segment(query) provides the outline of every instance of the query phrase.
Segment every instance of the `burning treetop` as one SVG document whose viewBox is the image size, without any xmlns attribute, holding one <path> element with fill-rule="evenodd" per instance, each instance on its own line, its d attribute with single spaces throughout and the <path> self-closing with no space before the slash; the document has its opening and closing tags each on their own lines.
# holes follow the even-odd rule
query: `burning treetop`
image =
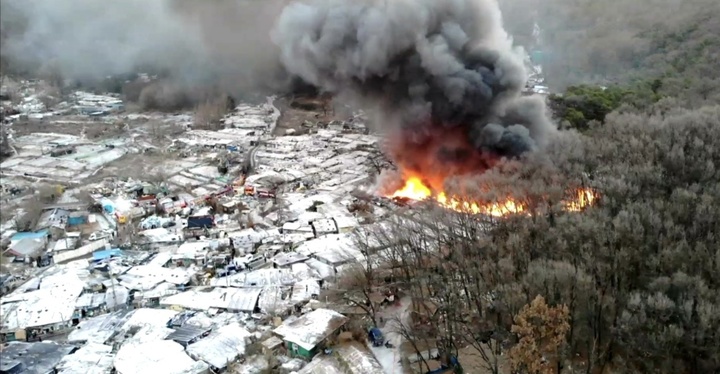
<svg viewBox="0 0 720 374">
<path fill-rule="evenodd" d="M 481 214 L 496 217 L 500 217 L 508 215 L 526 213 L 527 207 L 522 203 L 513 199 L 509 198 L 500 201 L 489 203 L 481 203 L 457 196 L 450 196 L 442 190 L 438 191 L 434 191 L 424 183 L 420 177 L 414 176 L 409 176 L 402 187 L 387 196 L 391 198 L 401 198 L 421 201 L 431 199 L 435 200 L 439 205 L 455 211 L 474 214 Z M 586 188 L 580 188 L 569 194 L 569 198 L 564 201 L 564 209 L 567 211 L 579 211 L 591 205 L 595 202 L 597 196 L 593 190 Z"/>
</svg>

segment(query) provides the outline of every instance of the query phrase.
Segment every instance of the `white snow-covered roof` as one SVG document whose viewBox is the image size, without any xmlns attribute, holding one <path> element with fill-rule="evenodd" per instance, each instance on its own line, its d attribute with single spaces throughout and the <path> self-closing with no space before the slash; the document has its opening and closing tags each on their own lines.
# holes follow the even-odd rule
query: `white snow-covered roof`
<svg viewBox="0 0 720 374">
<path fill-rule="evenodd" d="M 140 309 L 136 309 L 123 325 L 122 329 L 127 331 L 133 328 L 140 328 L 149 325 L 158 325 L 165 326 L 168 321 L 178 314 L 178 312 L 173 310 L 161 309 L 142 308 Z"/>
<path fill-rule="evenodd" d="M 292 221 L 284 223 L 282 228 L 284 232 L 304 232 L 312 234 L 313 230 L 311 225 L 299 220 L 295 221 Z"/>
<path fill-rule="evenodd" d="M 283 299 L 284 296 L 289 293 L 291 287 L 277 287 L 267 286 L 269 287 L 264 287 L 258 301 L 258 306 L 263 313 L 270 314 L 281 314 L 288 310 L 292 305 L 289 300 Z"/>
<path fill-rule="evenodd" d="M 142 292 L 142 298 L 146 299 L 153 298 L 160 298 L 172 295 L 179 293 L 176 285 L 168 282 L 164 282 L 159 284 L 155 287 L 147 291 Z"/>
<path fill-rule="evenodd" d="M 220 278 L 215 278 L 211 280 L 211 285 L 218 286 L 249 287 L 256 288 L 279 286 L 291 286 L 296 280 L 291 270 L 283 268 L 284 269 L 260 269 L 248 272 L 243 272 Z"/>
<path fill-rule="evenodd" d="M 77 328 L 70 332 L 68 336 L 67 341 L 71 343 L 80 343 L 84 342 L 91 343 L 104 343 L 111 338 L 118 328 L 123 325 L 132 312 L 120 311 L 113 313 L 100 315 L 81 321 Z"/>
<path fill-rule="evenodd" d="M 114 362 L 115 368 L 119 374 L 154 374 L 158 373 L 171 374 L 198 374 L 206 372 L 209 368 L 207 363 L 200 361 L 195 361 L 186 354 L 183 347 L 179 344 L 173 341 L 165 340 L 157 340 L 155 341 L 150 341 L 139 344 L 127 344 L 121 347 L 116 356 Z"/>
<path fill-rule="evenodd" d="M 309 256 L 315 253 L 330 250 L 349 247 L 353 246 L 352 238 L 350 236 L 343 234 L 328 234 L 330 235 L 325 235 L 316 239 L 306 241 L 299 245 L 296 250 L 299 253 Z"/>
<path fill-rule="evenodd" d="M 254 243 L 258 243 L 265 239 L 275 237 L 280 235 L 279 229 L 265 230 L 244 229 L 233 233 L 229 234 L 229 237 L 234 241 L 241 242 Z"/>
<path fill-rule="evenodd" d="M 171 251 L 166 251 L 164 252 L 159 252 L 151 261 L 146 264 L 149 266 L 158 267 L 162 267 L 168 263 L 171 259 L 173 254 Z"/>
<path fill-rule="evenodd" d="M 361 261 L 363 257 L 362 253 L 357 249 L 352 237 L 348 234 L 329 234 L 316 239 L 307 241 L 301 244 L 296 250 L 297 252 L 305 255 L 314 257 L 329 264 L 337 265 L 357 260 Z"/>
<path fill-rule="evenodd" d="M 307 256 L 302 255 L 295 252 L 282 252 L 275 255 L 272 259 L 273 263 L 280 267 L 286 266 L 305 261 L 309 259 Z"/>
<path fill-rule="evenodd" d="M 58 373 L 65 374 L 102 374 L 109 373 L 113 367 L 113 363 L 115 355 L 112 352 L 112 347 L 107 345 L 96 343 L 88 343 L 73 353 L 64 357 L 56 367 Z"/>
<path fill-rule="evenodd" d="M 313 360 L 299 371 L 298 370 L 297 374 L 345 374 L 345 372 L 338 361 L 331 356 L 319 356 Z"/>
<path fill-rule="evenodd" d="M 319 295 L 321 290 L 321 289 L 317 281 L 310 279 L 296 283 L 293 287 L 292 292 L 291 301 L 295 303 L 299 303 L 311 300 L 313 295 Z"/>
<path fill-rule="evenodd" d="M 152 279 L 153 287 L 160 283 L 165 282 L 180 285 L 189 283 L 195 269 L 187 268 L 168 268 L 149 265 L 140 265 L 130 268 L 121 278 L 123 279 L 129 276 L 150 279 Z"/>
<path fill-rule="evenodd" d="M 356 342 L 354 343 L 345 343 L 335 348 L 337 355 L 328 356 L 324 355 L 319 356 L 296 373 L 299 374 L 384 374 L 385 372 L 381 365 L 371 352 L 365 347 Z"/>
<path fill-rule="evenodd" d="M 326 218 L 317 220 L 313 221 L 311 225 L 315 231 L 318 235 L 323 234 L 337 232 L 337 227 L 334 220 Z"/>
<path fill-rule="evenodd" d="M 161 300 L 160 304 L 169 306 L 174 305 L 193 310 L 207 310 L 211 308 L 219 308 L 233 311 L 252 312 L 256 305 L 261 292 L 261 288 L 244 288 L 222 287 L 217 287 L 212 289 L 206 288 L 195 288 L 191 290 L 166 297 Z"/>
<path fill-rule="evenodd" d="M 322 194 L 317 194 L 305 196 L 301 194 L 288 194 L 284 195 L 287 201 L 291 203 L 291 204 L 288 208 L 289 211 L 297 212 L 298 214 L 307 211 L 307 209 L 313 206 L 315 202 L 331 203 L 337 198 L 331 194 L 324 193 Z"/>
<path fill-rule="evenodd" d="M 105 304 L 107 308 L 114 308 L 114 307 L 126 304 L 129 298 L 129 290 L 123 286 L 117 285 L 107 289 L 104 295 Z"/>
<path fill-rule="evenodd" d="M 22 293 L 14 293 L 1 298 L 0 313 L 3 329 L 14 330 L 21 328 L 50 325 L 70 321 L 74 312 L 76 302 L 83 290 L 85 284 L 72 269 L 63 268 L 60 272 L 39 279 L 40 288 L 36 290 Z"/>
<path fill-rule="evenodd" d="M 280 326 L 273 331 L 278 335 L 282 336 L 284 340 L 294 343 L 307 350 L 311 350 L 324 339 L 347 322 L 348 318 L 337 312 L 327 309 L 320 308 L 306 314 L 295 320 L 290 322 L 286 321 Z"/>
<path fill-rule="evenodd" d="M 333 216 L 333 220 L 334 218 L 338 230 L 342 231 L 344 229 L 348 229 L 358 227 L 359 223 L 356 217 L 342 214 L 338 214 Z"/>
<path fill-rule="evenodd" d="M 304 281 L 307 280 L 314 280 L 321 279 L 316 271 L 303 262 L 293 264 L 290 267 L 296 279 L 300 279 Z"/>
<path fill-rule="evenodd" d="M 165 339 L 172 334 L 175 330 L 168 328 L 165 324 L 149 325 L 149 324 L 142 327 L 134 333 L 131 337 L 124 341 L 124 345 L 137 345 L 146 343 Z"/>
<path fill-rule="evenodd" d="M 202 240 L 204 241 L 185 242 L 175 249 L 175 254 L 182 254 L 193 255 L 193 256 L 197 253 L 202 253 L 207 252 L 211 245 L 210 241 L 206 240 Z"/>
<path fill-rule="evenodd" d="M 385 372 L 381 364 L 367 347 L 357 342 L 351 342 L 340 345 L 336 349 L 339 359 L 345 362 L 351 374 L 384 374 Z"/>
<path fill-rule="evenodd" d="M 82 295 L 76 300 L 75 307 L 78 308 L 98 308 L 102 306 L 105 302 L 105 293 L 87 293 Z"/>
<path fill-rule="evenodd" d="M 313 271 L 317 273 L 320 279 L 327 279 L 335 275 L 335 268 L 316 259 L 312 258 L 303 263 L 310 267 Z"/>
<path fill-rule="evenodd" d="M 233 323 L 222 327 L 211 333 L 208 337 L 188 346 L 187 351 L 191 356 L 203 361 L 218 369 L 224 368 L 228 362 L 232 361 L 239 356 L 244 355 L 246 346 L 246 339 L 253 335 L 237 323 Z"/>
</svg>

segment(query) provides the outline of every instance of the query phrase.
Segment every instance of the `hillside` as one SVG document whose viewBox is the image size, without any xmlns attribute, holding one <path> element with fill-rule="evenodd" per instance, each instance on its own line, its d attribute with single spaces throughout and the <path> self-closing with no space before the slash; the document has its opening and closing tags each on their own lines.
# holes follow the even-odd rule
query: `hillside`
<svg viewBox="0 0 720 374">
<path fill-rule="evenodd" d="M 612 84 L 635 80 L 660 78 L 663 82 L 662 93 L 689 99 L 711 100 L 718 97 L 718 80 L 712 78 L 720 65 L 720 40 L 716 37 L 720 31 L 720 2 L 709 0 L 651 0 L 638 2 L 623 0 L 595 1 L 573 0 L 550 0 L 541 2 L 530 0 L 502 0 L 501 4 L 506 26 L 520 44 L 530 39 L 533 23 L 537 22 L 542 30 L 542 44 L 545 72 L 552 87 L 559 91 L 569 85 L 585 83 Z"/>
</svg>

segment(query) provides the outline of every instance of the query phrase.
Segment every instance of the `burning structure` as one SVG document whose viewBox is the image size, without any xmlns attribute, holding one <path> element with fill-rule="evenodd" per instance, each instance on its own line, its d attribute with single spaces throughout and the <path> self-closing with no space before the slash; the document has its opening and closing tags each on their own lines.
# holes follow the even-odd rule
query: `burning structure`
<svg viewBox="0 0 720 374">
<path fill-rule="evenodd" d="M 542 150 L 557 129 L 546 115 L 542 98 L 521 96 L 527 76 L 524 64 L 524 51 L 514 46 L 502 26 L 500 11 L 495 0 L 412 0 L 380 1 L 318 0 L 302 3 L 298 2 L 288 5 L 281 14 L 272 36 L 281 51 L 281 59 L 288 72 L 326 92 L 358 101 L 375 114 L 374 126 L 387 136 L 387 153 L 399 167 L 399 178 L 406 184 L 397 191 L 382 192 L 389 196 L 424 199 L 434 196 L 440 204 L 450 208 L 494 215 L 523 211 L 523 207 L 509 201 L 494 207 L 480 207 L 444 191 L 453 189 L 447 182 L 452 179 L 476 176 L 491 168 L 504 158 L 513 158 Z M 589 192 L 582 191 L 579 195 L 587 202 Z"/>
</svg>

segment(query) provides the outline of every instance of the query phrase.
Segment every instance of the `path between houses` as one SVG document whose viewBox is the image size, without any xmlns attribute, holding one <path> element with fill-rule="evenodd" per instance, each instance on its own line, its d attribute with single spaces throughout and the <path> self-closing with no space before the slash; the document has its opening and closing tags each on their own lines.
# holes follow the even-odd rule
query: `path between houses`
<svg viewBox="0 0 720 374">
<path fill-rule="evenodd" d="M 403 324 L 407 325 L 409 321 L 409 314 L 411 302 L 411 298 L 404 298 L 400 300 L 400 305 L 390 307 L 378 312 L 378 318 L 382 317 L 386 322 L 384 326 L 380 328 L 386 341 L 390 341 L 394 348 L 378 347 L 374 347 L 368 342 L 369 347 L 384 369 L 385 374 L 404 374 L 405 372 L 400 361 L 402 357 L 400 347 L 404 340 L 400 333 L 400 320 Z"/>
</svg>

